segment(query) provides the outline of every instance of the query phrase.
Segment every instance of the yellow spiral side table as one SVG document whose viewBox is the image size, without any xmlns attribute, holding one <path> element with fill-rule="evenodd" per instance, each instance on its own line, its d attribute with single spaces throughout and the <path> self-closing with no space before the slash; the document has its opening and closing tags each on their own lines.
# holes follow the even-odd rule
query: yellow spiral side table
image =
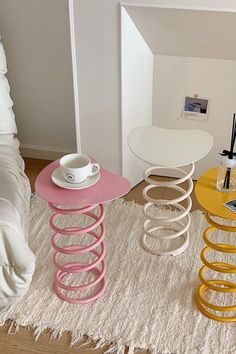
<svg viewBox="0 0 236 354">
<path fill-rule="evenodd" d="M 236 198 L 236 192 L 219 192 L 216 188 L 216 184 L 218 169 L 214 168 L 209 170 L 204 174 L 200 178 L 196 184 L 195 191 L 198 202 L 206 212 L 206 220 L 211 225 L 203 233 L 203 239 L 206 245 L 206 246 L 201 253 L 201 259 L 204 265 L 202 267 L 199 272 L 199 278 L 202 284 L 197 290 L 196 299 L 197 305 L 201 312 L 211 319 L 223 322 L 236 322 L 236 316 L 227 316 L 227 312 L 236 311 L 236 304 L 231 306 L 224 306 L 213 304 L 206 300 L 205 294 L 209 289 L 221 293 L 228 293 L 229 299 L 232 294 L 236 292 L 236 283 L 222 279 L 206 279 L 205 272 L 210 269 L 219 273 L 225 273 L 232 274 L 236 273 L 236 264 L 231 264 L 224 262 L 210 262 L 207 258 L 207 254 L 212 251 L 227 253 L 236 254 L 236 246 L 225 243 L 214 243 L 210 240 L 212 233 L 218 230 L 222 230 L 228 232 L 236 232 L 236 227 L 224 224 L 224 219 L 236 221 L 236 214 L 226 208 L 223 204 L 228 201 Z M 222 217 L 222 225 L 211 218 L 215 216 Z M 218 315 L 214 313 L 216 311 L 222 313 L 222 315 Z"/>
</svg>

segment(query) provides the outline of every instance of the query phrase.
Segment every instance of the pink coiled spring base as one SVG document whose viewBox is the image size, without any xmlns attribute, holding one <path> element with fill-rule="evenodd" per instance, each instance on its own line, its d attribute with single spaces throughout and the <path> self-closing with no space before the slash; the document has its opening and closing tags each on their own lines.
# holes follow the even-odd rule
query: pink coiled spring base
<svg viewBox="0 0 236 354">
<path fill-rule="evenodd" d="M 104 293 L 106 286 L 105 273 L 106 275 L 106 265 L 105 261 L 106 249 L 104 238 L 105 238 L 105 227 L 103 223 L 105 213 L 103 205 L 99 204 L 87 206 L 80 209 L 62 209 L 48 202 L 49 207 L 55 212 L 50 219 L 50 226 L 55 232 L 52 238 L 51 242 L 55 252 L 53 259 L 56 269 L 54 280 L 54 289 L 56 293 L 62 300 L 76 304 L 81 304 L 88 303 L 97 299 Z M 55 223 L 58 218 L 63 215 L 82 215 L 82 214 L 87 216 L 93 220 L 92 224 L 84 228 L 78 227 L 59 228 Z M 81 238 L 85 234 L 89 234 L 96 240 L 88 246 L 70 244 L 66 246 L 60 247 L 57 244 L 58 239 L 62 237 L 64 238 L 68 235 Z M 73 286 L 64 283 L 67 275 L 74 274 L 82 275 L 83 272 L 93 272 L 96 278 L 86 284 Z M 62 265 L 60 264 L 59 259 L 61 254 L 68 255 L 82 255 L 88 253 L 90 253 L 96 256 L 96 260 L 91 263 L 77 262 L 66 263 Z M 75 292 L 82 293 L 84 290 L 91 289 L 98 284 L 100 285 L 99 289 L 94 293 L 92 295 L 80 296 L 76 298 L 64 294 L 63 289 L 69 292 Z M 99 208 L 99 215 L 97 216 L 92 210 L 97 208 Z"/>
</svg>

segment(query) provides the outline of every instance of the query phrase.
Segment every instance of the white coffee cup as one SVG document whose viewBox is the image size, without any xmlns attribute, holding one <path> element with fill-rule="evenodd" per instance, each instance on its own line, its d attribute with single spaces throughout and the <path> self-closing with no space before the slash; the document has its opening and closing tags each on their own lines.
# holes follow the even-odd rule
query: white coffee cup
<svg viewBox="0 0 236 354">
<path fill-rule="evenodd" d="M 80 183 L 84 181 L 89 177 L 94 175 L 98 173 L 100 169 L 100 166 L 96 163 L 92 163 L 90 158 L 86 155 L 75 153 L 74 154 L 70 154 L 66 155 L 59 160 L 61 161 L 59 161 L 62 174 L 65 180 L 70 183 Z"/>
</svg>

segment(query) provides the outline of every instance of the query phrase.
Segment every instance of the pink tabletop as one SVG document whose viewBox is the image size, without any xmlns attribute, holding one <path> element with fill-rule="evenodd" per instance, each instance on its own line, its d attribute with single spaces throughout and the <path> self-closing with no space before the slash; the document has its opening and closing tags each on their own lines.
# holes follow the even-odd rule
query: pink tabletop
<svg viewBox="0 0 236 354">
<path fill-rule="evenodd" d="M 101 167 L 100 172 L 101 176 L 99 181 L 94 185 L 88 188 L 80 190 L 70 190 L 59 187 L 52 182 L 51 178 L 52 172 L 60 165 L 58 160 L 50 164 L 42 170 L 37 177 L 35 185 L 35 189 L 38 195 L 43 199 L 56 205 L 69 205 L 73 206 L 76 205 L 85 206 L 103 203 L 116 199 L 126 194 L 130 190 L 131 186 L 129 181 L 125 178 L 112 173 L 102 168 Z"/>
</svg>

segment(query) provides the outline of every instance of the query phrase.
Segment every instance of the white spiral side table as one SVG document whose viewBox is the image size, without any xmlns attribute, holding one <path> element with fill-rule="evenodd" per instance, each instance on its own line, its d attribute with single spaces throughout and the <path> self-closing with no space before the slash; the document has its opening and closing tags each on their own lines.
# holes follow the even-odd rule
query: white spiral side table
<svg viewBox="0 0 236 354">
<path fill-rule="evenodd" d="M 189 240 L 189 229 L 191 222 L 190 212 L 192 205 L 192 201 L 190 195 L 193 189 L 193 182 L 191 178 L 195 167 L 194 163 L 204 157 L 211 150 L 213 143 L 213 138 L 209 133 L 199 130 L 177 130 L 167 129 L 151 126 L 146 126 L 133 129 L 130 133 L 128 139 L 129 146 L 135 155 L 144 161 L 151 164 L 144 172 L 144 179 L 148 184 L 143 190 L 143 196 L 147 202 L 143 207 L 144 216 L 143 233 L 141 242 L 144 249 L 153 254 L 162 256 L 177 255 L 185 251 L 188 246 Z M 149 194 L 151 189 L 165 187 L 176 190 L 181 195 L 172 200 L 152 198 Z M 152 175 L 158 175 L 162 168 L 177 172 L 181 177 L 166 182 L 157 180 L 150 177 Z M 174 208 L 179 212 L 174 216 L 164 216 L 155 211 L 155 206 Z M 154 240 L 158 240 L 158 245 L 153 246 L 149 241 Z M 187 187 L 186 189 L 179 185 L 187 181 Z M 180 203 L 184 202 L 185 206 Z"/>
</svg>

